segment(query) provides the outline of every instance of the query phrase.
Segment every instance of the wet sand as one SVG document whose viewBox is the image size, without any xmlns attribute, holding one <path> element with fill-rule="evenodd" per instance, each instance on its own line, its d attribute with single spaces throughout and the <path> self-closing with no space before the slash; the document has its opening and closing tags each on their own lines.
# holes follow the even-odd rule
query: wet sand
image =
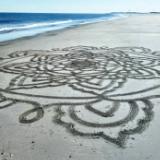
<svg viewBox="0 0 160 160">
<path fill-rule="evenodd" d="M 91 159 L 96 160 L 117 160 L 121 159 L 126 160 L 130 159 L 139 160 L 158 160 L 160 156 L 158 148 L 160 147 L 159 140 L 159 117 L 160 111 L 159 107 L 160 99 L 160 51 L 160 15 L 153 14 L 135 16 L 109 21 L 90 24 L 55 32 L 49 32 L 34 37 L 24 38 L 0 44 L 0 56 L 1 54 L 0 64 L 0 159 L 15 160 L 65 160 L 69 159 L 78 160 L 82 159 L 87 160 Z"/>
</svg>

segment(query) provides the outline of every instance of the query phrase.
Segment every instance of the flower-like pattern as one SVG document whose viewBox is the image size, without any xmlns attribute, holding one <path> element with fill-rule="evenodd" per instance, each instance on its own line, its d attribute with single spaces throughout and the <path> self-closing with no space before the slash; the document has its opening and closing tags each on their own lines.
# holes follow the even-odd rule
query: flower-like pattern
<svg viewBox="0 0 160 160">
<path fill-rule="evenodd" d="M 56 111 L 55 122 L 66 127 L 71 133 L 82 136 L 101 137 L 108 141 L 123 147 L 127 138 L 133 134 L 142 133 L 151 121 L 153 116 L 151 98 L 159 97 L 160 60 L 159 56 L 159 52 L 153 52 L 149 49 L 138 47 L 120 47 L 114 48 L 82 46 L 79 46 L 60 49 L 59 48 L 48 51 L 42 51 L 35 50 L 14 52 L 5 58 L 1 58 L 0 65 L 0 75 L 3 75 L 4 79 L 11 79 L 8 81 L 0 84 L 0 109 L 5 108 L 20 102 L 30 104 L 33 108 L 20 115 L 19 119 L 21 123 L 29 123 L 34 122 L 42 118 L 44 114 L 44 109 L 49 107 L 56 106 Z M 29 119 L 28 116 L 36 111 L 35 117 Z"/>
<path fill-rule="evenodd" d="M 115 82 L 118 79 L 125 79 L 125 73 L 124 75 L 125 68 L 124 64 L 117 61 L 112 59 L 114 59 L 111 54 L 109 49 L 107 53 L 111 55 L 107 55 L 104 53 L 94 53 L 90 51 L 85 52 L 85 50 L 79 50 L 77 54 L 76 51 L 71 51 L 71 53 L 63 55 L 35 55 L 37 54 L 31 56 L 29 61 L 22 63 L 13 63 L 5 65 L 1 70 L 2 71 L 10 73 L 18 74 L 10 83 L 10 88 L 20 89 L 36 87 L 57 86 L 65 85 L 71 84 L 71 86 L 75 84 L 73 87 L 84 85 L 89 89 L 89 86 L 93 87 L 92 90 L 94 89 L 98 91 L 102 88 L 105 89 L 105 86 L 109 86 L 107 85 L 106 80 L 111 80 Z M 35 82 L 30 84 L 25 84 L 25 81 L 30 81 Z M 105 79 L 105 84 L 102 84 L 102 81 Z M 119 53 L 117 50 L 114 54 Z"/>
</svg>

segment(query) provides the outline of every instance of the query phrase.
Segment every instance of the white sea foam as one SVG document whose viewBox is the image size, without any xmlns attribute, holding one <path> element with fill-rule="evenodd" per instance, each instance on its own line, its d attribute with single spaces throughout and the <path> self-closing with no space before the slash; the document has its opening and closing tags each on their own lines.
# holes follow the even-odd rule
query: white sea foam
<svg viewBox="0 0 160 160">
<path fill-rule="evenodd" d="M 31 29 L 43 27 L 47 27 L 56 25 L 60 25 L 74 22 L 71 20 L 67 20 L 65 21 L 60 21 L 48 22 L 36 23 L 32 23 L 20 25 L 16 25 L 8 26 L 9 27 L 5 26 L 1 28 L 0 29 L 0 33 L 3 33 L 8 32 L 6 33 L 13 31 L 23 30 L 27 29 Z"/>
</svg>

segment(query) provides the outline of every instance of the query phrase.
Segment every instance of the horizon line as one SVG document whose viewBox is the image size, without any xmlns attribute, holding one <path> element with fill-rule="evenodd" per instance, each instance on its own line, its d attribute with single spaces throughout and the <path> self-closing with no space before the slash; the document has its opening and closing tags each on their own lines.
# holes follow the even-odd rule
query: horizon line
<svg viewBox="0 0 160 160">
<path fill-rule="evenodd" d="M 143 12 L 142 10 L 142 12 L 136 11 L 120 11 L 106 12 L 101 13 L 103 12 L 20 12 L 10 11 L 4 12 L 6 11 L 0 11 L 0 13 L 21 13 L 28 14 L 26 13 L 39 14 L 104 14 L 119 13 L 143 13 L 141 14 L 150 13 L 160 13 L 160 12 L 154 11 Z"/>
</svg>

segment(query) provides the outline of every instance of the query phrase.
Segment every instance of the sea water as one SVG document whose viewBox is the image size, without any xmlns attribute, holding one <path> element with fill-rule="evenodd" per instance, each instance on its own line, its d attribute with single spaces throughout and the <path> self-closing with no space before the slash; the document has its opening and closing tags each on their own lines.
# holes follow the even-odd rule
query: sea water
<svg viewBox="0 0 160 160">
<path fill-rule="evenodd" d="M 80 25 L 102 21 L 103 21 L 122 17 L 125 16 L 119 13 L 97 14 L 83 14 L 55 13 L 49 14 L 51 13 L 0 13 L 0 42 L 11 40 L 23 37 L 33 36 L 41 33 L 50 31 L 59 30 Z"/>
</svg>

